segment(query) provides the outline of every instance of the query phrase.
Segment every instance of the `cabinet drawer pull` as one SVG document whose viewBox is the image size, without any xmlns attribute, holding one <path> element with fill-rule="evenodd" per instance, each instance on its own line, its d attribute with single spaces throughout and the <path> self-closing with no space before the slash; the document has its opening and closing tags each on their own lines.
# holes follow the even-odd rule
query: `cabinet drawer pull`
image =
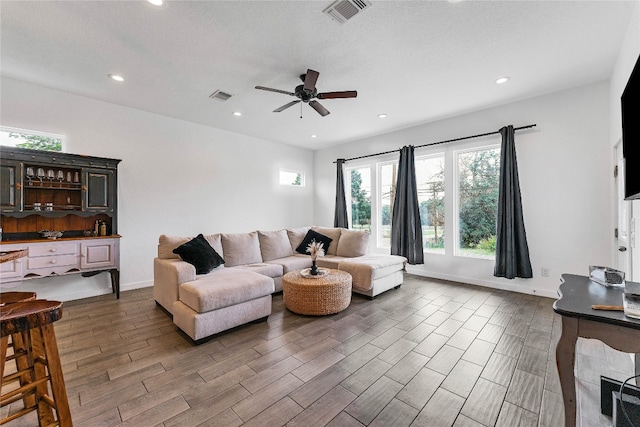
<svg viewBox="0 0 640 427">
<path fill-rule="evenodd" d="M 51 247 L 50 252 L 55 252 L 58 250 L 56 248 L 52 248 Z"/>
<path fill-rule="evenodd" d="M 50 263 L 52 264 L 56 264 L 57 262 L 57 260 L 53 259 L 55 260 L 51 260 Z"/>
</svg>

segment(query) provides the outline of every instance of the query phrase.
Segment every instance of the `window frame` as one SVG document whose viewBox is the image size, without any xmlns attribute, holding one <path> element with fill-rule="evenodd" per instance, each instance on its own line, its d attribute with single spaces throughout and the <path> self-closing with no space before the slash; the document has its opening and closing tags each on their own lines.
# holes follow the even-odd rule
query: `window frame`
<svg viewBox="0 0 640 427">
<path fill-rule="evenodd" d="M 498 142 L 489 144 L 480 144 L 454 150 L 452 151 L 453 169 L 453 182 L 454 186 L 453 203 L 453 256 L 456 257 L 478 259 L 495 260 L 495 253 L 492 255 L 486 255 L 465 253 L 461 253 L 460 242 L 460 178 L 459 155 L 471 152 L 493 149 L 498 149 L 499 153 L 502 145 Z"/>
<path fill-rule="evenodd" d="M 385 247 L 382 243 L 382 231 L 383 227 L 382 220 L 383 215 L 382 212 L 382 202 L 381 198 L 382 192 L 382 168 L 385 166 L 399 163 L 399 159 L 394 159 L 381 160 L 375 163 L 376 171 L 376 210 L 376 248 L 382 250 L 389 249 L 391 245 Z M 392 215 L 392 204 L 391 209 L 390 215 Z"/>
<path fill-rule="evenodd" d="M 304 171 L 297 170 L 285 168 L 279 168 L 278 177 L 278 181 L 279 185 L 287 187 L 300 188 L 304 188 L 306 185 L 305 175 Z M 295 174 L 300 177 L 300 184 L 296 185 L 292 183 L 287 183 L 282 181 L 282 174 L 285 173 Z"/>
<path fill-rule="evenodd" d="M 371 215 L 369 231 L 371 233 L 374 228 L 374 223 L 376 216 L 373 207 L 373 202 L 376 192 L 374 189 L 372 167 L 371 163 L 357 163 L 347 166 L 343 166 L 343 170 L 345 197 L 345 202 L 347 209 L 348 224 L 350 229 L 354 229 L 351 205 L 352 207 L 351 190 L 351 171 L 356 170 L 369 169 L 369 183 L 370 193 L 369 195 L 371 208 L 370 217 Z"/>
<path fill-rule="evenodd" d="M 61 140 L 61 147 L 60 151 L 47 150 L 35 149 L 41 151 L 49 151 L 55 153 L 59 152 L 63 153 L 66 152 L 66 135 L 52 133 L 43 131 L 26 129 L 7 126 L 2 125 L 4 126 L 0 126 L 0 132 L 13 133 L 19 133 L 23 134 L 40 136 L 48 138 L 57 139 Z M 0 145 L 5 146 L 21 148 L 14 145 L 5 145 L 2 143 L 2 139 L 0 139 Z"/>
<path fill-rule="evenodd" d="M 442 158 L 443 168 L 443 188 L 445 204 L 444 224 L 443 231 L 445 238 L 442 250 L 437 250 L 424 247 L 424 240 L 423 243 L 423 253 L 426 253 L 436 255 L 445 255 L 448 253 L 447 249 L 446 238 L 447 224 L 448 222 L 446 206 L 447 200 L 447 151 L 435 151 L 414 157 L 414 162 L 417 163 L 418 161 L 437 158 Z M 419 184 L 416 176 L 416 188 Z"/>
</svg>

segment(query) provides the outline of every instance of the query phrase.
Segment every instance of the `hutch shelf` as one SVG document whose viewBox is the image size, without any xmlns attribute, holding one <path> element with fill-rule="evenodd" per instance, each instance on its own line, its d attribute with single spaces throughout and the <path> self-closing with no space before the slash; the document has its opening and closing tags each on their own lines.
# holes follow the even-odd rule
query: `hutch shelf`
<svg viewBox="0 0 640 427">
<path fill-rule="evenodd" d="M 113 291 L 119 299 L 119 248 L 117 196 L 117 167 L 121 160 L 64 153 L 0 146 L 0 226 L 2 230 L 1 252 L 27 250 L 27 257 L 0 264 L 0 286 L 4 288 L 17 286 L 24 280 L 35 279 L 53 275 L 80 274 L 90 276 L 106 271 L 110 273 Z M 52 240 L 41 237 L 41 230 L 63 231 L 62 238 Z"/>
</svg>

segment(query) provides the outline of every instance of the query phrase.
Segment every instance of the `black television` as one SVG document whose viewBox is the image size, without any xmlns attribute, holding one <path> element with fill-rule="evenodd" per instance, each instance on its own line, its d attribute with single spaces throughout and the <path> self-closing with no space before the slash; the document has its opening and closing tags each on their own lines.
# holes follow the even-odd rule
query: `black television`
<svg viewBox="0 0 640 427">
<path fill-rule="evenodd" d="M 636 63 L 621 97 L 622 135 L 623 155 L 625 163 L 625 175 L 624 179 L 625 189 L 625 200 L 629 200 L 640 199 L 640 56 Z"/>
</svg>

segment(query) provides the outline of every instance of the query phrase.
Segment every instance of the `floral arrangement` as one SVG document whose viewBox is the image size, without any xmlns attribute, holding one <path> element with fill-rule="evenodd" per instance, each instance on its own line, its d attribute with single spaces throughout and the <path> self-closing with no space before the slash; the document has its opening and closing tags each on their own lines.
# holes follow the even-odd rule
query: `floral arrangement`
<svg viewBox="0 0 640 427">
<path fill-rule="evenodd" d="M 320 256 L 324 256 L 325 252 L 323 248 L 323 243 L 321 242 L 316 242 L 314 238 L 309 244 L 306 249 L 306 252 L 310 254 L 311 256 L 312 261 L 316 261 L 317 257 Z"/>
</svg>

